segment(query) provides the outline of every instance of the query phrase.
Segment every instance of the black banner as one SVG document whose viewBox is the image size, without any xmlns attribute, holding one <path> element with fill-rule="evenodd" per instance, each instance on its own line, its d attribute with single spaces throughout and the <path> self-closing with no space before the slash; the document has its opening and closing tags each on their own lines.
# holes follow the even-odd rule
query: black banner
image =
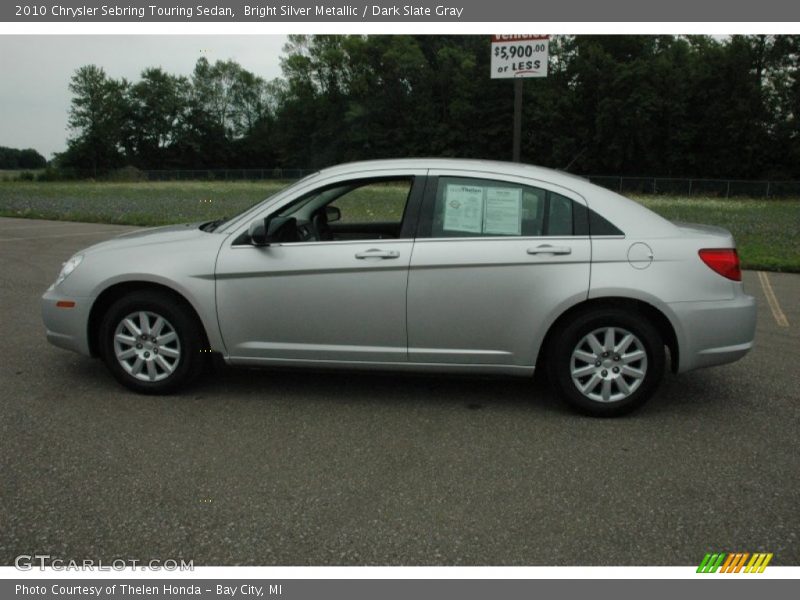
<svg viewBox="0 0 800 600">
<path fill-rule="evenodd" d="M 520 2 L 516 0 L 443 0 L 436 2 L 395 3 L 390 0 L 231 0 L 170 0 L 166 1 L 146 0 L 60 0 L 56 1 L 2 4 L 0 8 L 0 21 L 23 22 L 326 22 L 653 22 L 775 22 L 800 21 L 800 4 L 781 0 L 766 0 L 756 3 L 739 0 L 673 0 L 669 2 L 643 2 L 639 0 L 565 0 L 558 2 Z"/>
<path fill-rule="evenodd" d="M 326 580 L 80 580 L 73 579 L 57 580 L 50 579 L 17 581 L 9 580 L 0 582 L 0 597 L 56 600 L 164 598 L 195 600 L 254 600 L 260 598 L 278 600 L 373 600 L 377 598 L 384 600 L 440 600 L 444 598 L 457 598 L 461 600 L 484 600 L 491 597 L 509 600 L 558 597 L 615 598 L 621 599 L 646 597 L 650 600 L 672 600 L 676 598 L 723 597 L 729 600 L 753 597 L 757 595 L 777 598 L 792 597 L 793 580 L 725 578 L 718 577 L 713 584 L 707 575 L 688 580 L 382 580 L 356 580 L 348 579 Z"/>
</svg>

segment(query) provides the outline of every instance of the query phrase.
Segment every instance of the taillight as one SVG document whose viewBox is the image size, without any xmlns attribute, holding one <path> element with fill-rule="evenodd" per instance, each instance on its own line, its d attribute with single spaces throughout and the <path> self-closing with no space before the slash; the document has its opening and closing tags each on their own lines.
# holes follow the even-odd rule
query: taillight
<svg viewBox="0 0 800 600">
<path fill-rule="evenodd" d="M 739 259 L 736 249 L 730 248 L 724 249 L 701 249 L 698 253 L 701 259 L 706 265 L 719 274 L 734 281 L 741 281 L 742 278 Z"/>
</svg>

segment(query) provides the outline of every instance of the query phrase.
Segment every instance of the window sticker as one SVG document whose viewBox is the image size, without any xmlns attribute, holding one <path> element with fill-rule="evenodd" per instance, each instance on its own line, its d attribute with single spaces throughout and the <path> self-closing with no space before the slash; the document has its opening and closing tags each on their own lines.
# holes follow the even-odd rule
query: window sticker
<svg viewBox="0 0 800 600">
<path fill-rule="evenodd" d="M 483 232 L 487 234 L 504 235 L 520 235 L 522 220 L 522 190 L 518 188 L 506 188 L 492 187 L 486 189 L 486 203 Z"/>
<path fill-rule="evenodd" d="M 480 234 L 483 220 L 483 188 L 465 185 L 449 184 L 445 188 L 444 203 L 444 211 L 443 230 L 448 231 L 459 231 Z"/>
</svg>

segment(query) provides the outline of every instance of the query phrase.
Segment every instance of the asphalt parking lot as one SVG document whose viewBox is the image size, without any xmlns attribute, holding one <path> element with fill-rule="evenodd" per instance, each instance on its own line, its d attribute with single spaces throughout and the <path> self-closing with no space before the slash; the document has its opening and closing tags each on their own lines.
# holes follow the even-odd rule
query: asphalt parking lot
<svg viewBox="0 0 800 600">
<path fill-rule="evenodd" d="M 528 380 L 320 372 L 220 370 L 186 394 L 159 398 L 138 396 L 117 385 L 100 362 L 57 349 L 45 341 L 38 299 L 55 277 L 61 262 L 79 249 L 132 228 L 107 225 L 0 219 L 0 357 L 0 564 L 10 565 L 18 554 L 45 554 L 64 559 L 192 559 L 196 565 L 697 565 L 707 551 L 773 552 L 773 564 L 800 564 L 800 301 L 800 275 L 745 273 L 745 286 L 760 304 L 756 347 L 745 359 L 733 365 L 665 378 L 661 391 L 639 412 L 624 419 L 600 420 L 579 416 L 562 406 L 542 383 Z"/>
</svg>

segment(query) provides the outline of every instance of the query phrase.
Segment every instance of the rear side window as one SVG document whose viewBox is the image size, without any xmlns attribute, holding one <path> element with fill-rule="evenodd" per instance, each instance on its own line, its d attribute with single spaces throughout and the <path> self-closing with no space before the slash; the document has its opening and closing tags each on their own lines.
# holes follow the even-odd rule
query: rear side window
<svg viewBox="0 0 800 600">
<path fill-rule="evenodd" d="M 576 235 L 607 236 L 625 236 L 623 232 L 613 224 L 603 217 L 592 210 L 581 204 L 573 203 L 573 215 L 574 231 Z"/>
<path fill-rule="evenodd" d="M 555 193 L 548 192 L 549 199 L 547 211 L 546 226 L 547 235 L 560 236 L 569 236 L 574 234 L 573 221 L 573 201 L 570 199 Z"/>
<path fill-rule="evenodd" d="M 468 178 L 440 177 L 437 182 L 435 195 L 426 210 L 427 218 L 420 231 L 421 237 L 487 237 L 510 236 L 530 237 L 586 235 L 575 228 L 576 203 L 569 198 L 541 188 L 502 181 Z"/>
<path fill-rule="evenodd" d="M 590 210 L 589 213 L 589 224 L 590 234 L 593 236 L 621 236 L 625 234 L 622 231 L 610 222 L 600 215 Z"/>
</svg>

